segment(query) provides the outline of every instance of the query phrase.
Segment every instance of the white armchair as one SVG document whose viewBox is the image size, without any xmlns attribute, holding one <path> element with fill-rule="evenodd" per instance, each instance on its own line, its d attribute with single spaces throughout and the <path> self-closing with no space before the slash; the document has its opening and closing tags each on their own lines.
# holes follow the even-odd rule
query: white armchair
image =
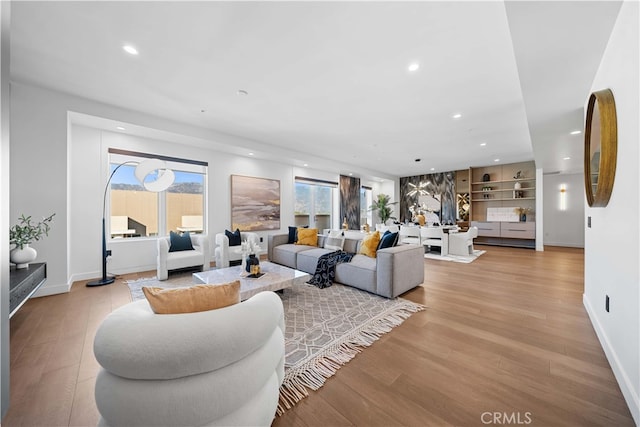
<svg viewBox="0 0 640 427">
<path fill-rule="evenodd" d="M 229 267 L 231 261 L 241 261 L 242 254 L 234 249 L 241 247 L 237 246 L 229 246 L 229 240 L 225 233 L 217 233 L 215 237 L 216 248 L 215 249 L 215 258 L 216 268 L 222 268 Z M 259 242 L 259 236 L 253 232 L 241 232 L 240 235 L 243 242 L 252 242 L 257 246 Z"/>
<path fill-rule="evenodd" d="M 450 235 L 445 234 L 443 227 L 421 227 L 420 232 L 421 244 L 424 246 L 439 246 L 441 256 L 447 255 L 450 251 L 449 244 L 449 239 Z"/>
<path fill-rule="evenodd" d="M 473 239 L 478 236 L 478 231 L 477 227 L 470 227 L 468 231 L 461 233 L 453 233 L 449 235 L 449 253 L 452 255 L 460 255 L 464 256 L 473 255 L 474 248 L 473 245 Z"/>
<path fill-rule="evenodd" d="M 198 266 L 202 266 L 202 271 L 207 271 L 210 267 L 210 246 L 208 237 L 205 233 L 196 235 L 190 234 L 193 250 L 189 250 L 174 252 L 169 252 L 170 244 L 170 237 L 159 237 L 157 241 L 158 254 L 157 259 L 157 274 L 158 280 L 167 280 L 169 270 Z"/>
</svg>

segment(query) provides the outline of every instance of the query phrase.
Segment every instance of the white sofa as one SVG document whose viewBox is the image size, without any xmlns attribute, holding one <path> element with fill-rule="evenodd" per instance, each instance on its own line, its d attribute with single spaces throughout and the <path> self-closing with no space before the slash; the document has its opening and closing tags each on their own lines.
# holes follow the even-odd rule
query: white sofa
<svg viewBox="0 0 640 427">
<path fill-rule="evenodd" d="M 107 316 L 97 331 L 94 342 L 94 353 L 101 367 L 95 383 L 95 400 L 101 416 L 100 426 L 235 426 L 240 425 L 269 426 L 275 415 L 284 374 L 284 318 L 282 302 L 274 292 L 262 292 L 241 303 L 215 310 L 184 314 L 154 314 L 146 300 L 137 301 L 123 306 Z"/>
<path fill-rule="evenodd" d="M 241 261 L 242 255 L 239 251 L 240 246 L 229 246 L 229 240 L 225 233 L 217 233 L 215 236 L 216 249 L 215 247 L 215 258 L 216 268 L 220 268 L 229 267 L 231 261 Z M 259 245 L 259 236 L 253 232 L 241 232 L 240 237 L 243 242 L 253 242 L 255 245 Z"/>
<path fill-rule="evenodd" d="M 190 237 L 194 250 L 190 250 L 174 252 L 169 252 L 170 242 L 170 237 L 159 237 L 157 240 L 157 248 L 158 252 L 157 259 L 157 274 L 158 280 L 167 280 L 168 276 L 168 271 L 178 269 L 190 267 L 201 266 L 203 272 L 210 269 L 210 247 L 209 240 L 206 234 L 191 234 Z"/>
</svg>

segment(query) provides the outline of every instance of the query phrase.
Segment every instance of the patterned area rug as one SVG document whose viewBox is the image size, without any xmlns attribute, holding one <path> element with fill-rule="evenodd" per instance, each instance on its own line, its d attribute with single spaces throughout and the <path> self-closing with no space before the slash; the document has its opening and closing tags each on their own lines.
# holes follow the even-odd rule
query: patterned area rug
<svg viewBox="0 0 640 427">
<path fill-rule="evenodd" d="M 311 285 L 297 286 L 280 294 L 284 308 L 286 328 L 285 335 L 285 378 L 280 390 L 280 399 L 277 412 L 279 416 L 308 395 L 308 389 L 316 390 L 343 365 L 349 361 L 365 348 L 371 345 L 381 336 L 399 325 L 413 313 L 424 310 L 424 306 L 400 298 L 388 299 L 346 286 L 335 284 L 331 287 L 320 289 Z M 193 284 L 189 274 L 173 277 L 166 281 L 160 282 L 153 277 L 126 282 L 130 288 L 133 301 L 144 297 L 141 290 L 142 286 L 155 286 L 167 288 L 185 287 Z"/>
<path fill-rule="evenodd" d="M 442 256 L 437 253 L 425 253 L 424 258 L 439 260 L 446 261 L 450 261 L 462 263 L 470 263 L 477 259 L 480 256 L 487 252 L 484 250 L 474 250 L 474 254 L 469 256 L 449 255 Z"/>
</svg>

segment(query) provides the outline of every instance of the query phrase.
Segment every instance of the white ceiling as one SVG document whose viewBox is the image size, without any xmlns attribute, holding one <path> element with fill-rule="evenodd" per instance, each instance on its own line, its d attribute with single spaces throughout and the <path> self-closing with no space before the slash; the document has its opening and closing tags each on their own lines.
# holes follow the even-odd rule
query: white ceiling
<svg viewBox="0 0 640 427">
<path fill-rule="evenodd" d="M 237 151 L 296 153 L 284 161 L 326 169 L 338 162 L 353 165 L 353 171 L 365 170 L 393 177 L 461 169 L 474 166 L 532 160 L 546 171 L 579 172 L 582 168 L 582 135 L 570 136 L 569 131 L 583 128 L 583 108 L 621 2 L 475 2 L 12 2 L 11 80 L 40 86 L 247 139 L 246 143 L 228 148 Z M 135 44 L 141 54 L 135 57 L 122 52 L 123 43 Z M 413 74 L 406 68 L 414 61 L 421 65 Z M 463 116 L 453 120 L 454 112 Z"/>
</svg>

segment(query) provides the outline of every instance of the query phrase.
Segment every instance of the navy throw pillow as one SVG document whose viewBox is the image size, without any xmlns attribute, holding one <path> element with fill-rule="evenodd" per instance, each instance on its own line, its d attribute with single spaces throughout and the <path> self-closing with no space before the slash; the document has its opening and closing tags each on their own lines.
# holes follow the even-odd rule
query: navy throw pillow
<svg viewBox="0 0 640 427">
<path fill-rule="evenodd" d="M 189 250 L 194 250 L 191 240 L 190 235 L 188 231 L 184 232 L 182 235 L 174 232 L 170 230 L 170 243 L 169 252 L 175 252 Z"/>
<path fill-rule="evenodd" d="M 396 246 L 399 236 L 398 237 L 398 232 L 391 232 L 387 230 L 383 235 L 380 241 L 377 249 L 383 249 Z"/>
<path fill-rule="evenodd" d="M 297 238 L 297 227 L 288 226 L 288 242 L 286 243 L 292 244 L 296 242 Z"/>
<path fill-rule="evenodd" d="M 239 229 L 237 229 L 233 232 L 228 231 L 230 230 L 225 230 L 225 234 L 228 238 L 229 242 L 229 246 L 240 246 L 242 242 L 241 239 L 241 235 Z"/>
</svg>

